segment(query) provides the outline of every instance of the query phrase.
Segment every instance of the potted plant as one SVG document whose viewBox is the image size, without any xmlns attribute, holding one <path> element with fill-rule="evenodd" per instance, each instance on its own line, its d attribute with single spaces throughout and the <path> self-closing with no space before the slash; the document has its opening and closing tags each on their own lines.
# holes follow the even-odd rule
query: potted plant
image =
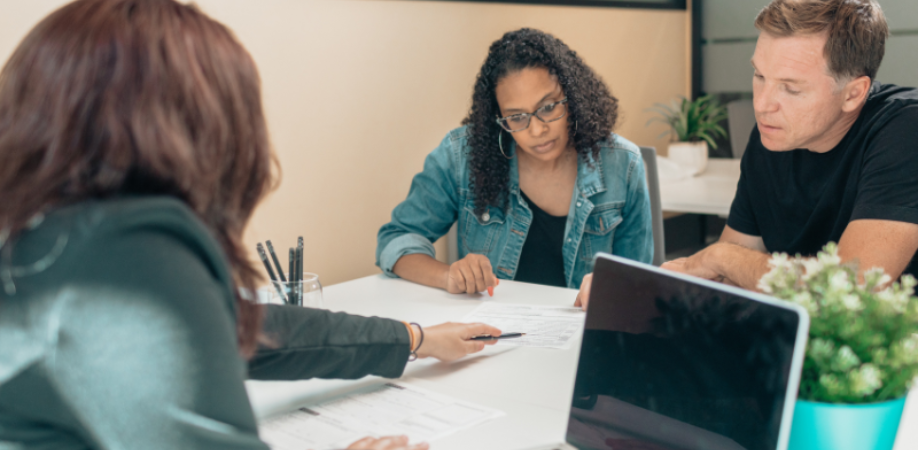
<svg viewBox="0 0 918 450">
<path fill-rule="evenodd" d="M 768 294 L 804 306 L 811 316 L 809 335 L 798 398 L 794 413 L 789 449 L 798 450 L 892 449 L 908 390 L 918 371 L 918 297 L 913 296 L 916 279 L 908 275 L 890 284 L 890 278 L 880 269 L 867 270 L 859 280 L 856 263 L 841 263 L 835 243 L 830 243 L 814 258 L 791 258 L 784 254 L 774 254 L 770 263 L 772 268 L 760 281 L 758 287 Z"/>
<path fill-rule="evenodd" d="M 705 170 L 708 156 L 708 144 L 714 149 L 718 148 L 714 138 L 727 136 L 727 131 L 719 124 L 728 116 L 726 107 L 720 105 L 716 98 L 708 95 L 700 97 L 693 101 L 683 97 L 669 105 L 657 103 L 650 110 L 657 113 L 658 117 L 651 118 L 648 123 L 659 122 L 667 124 L 671 128 L 660 136 L 670 134 L 672 141 L 668 148 L 668 157 L 691 171 L 693 175 L 701 174 Z"/>
</svg>

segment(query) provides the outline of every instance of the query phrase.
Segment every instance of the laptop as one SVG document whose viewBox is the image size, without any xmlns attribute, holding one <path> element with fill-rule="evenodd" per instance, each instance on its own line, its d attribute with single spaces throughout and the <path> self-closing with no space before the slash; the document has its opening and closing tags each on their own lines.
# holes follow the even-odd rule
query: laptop
<svg viewBox="0 0 918 450">
<path fill-rule="evenodd" d="M 676 273 L 602 253 L 596 257 L 590 297 L 565 442 L 541 447 L 537 450 L 614 450 L 625 449 L 658 450 L 763 450 L 786 449 L 801 372 L 809 322 L 806 310 L 767 296 Z"/>
</svg>

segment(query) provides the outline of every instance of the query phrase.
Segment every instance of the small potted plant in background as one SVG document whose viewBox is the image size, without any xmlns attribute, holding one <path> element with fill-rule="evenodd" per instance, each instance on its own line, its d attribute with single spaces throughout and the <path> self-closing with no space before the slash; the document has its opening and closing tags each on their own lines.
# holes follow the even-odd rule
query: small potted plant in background
<svg viewBox="0 0 918 450">
<path fill-rule="evenodd" d="M 831 243 L 815 258 L 790 258 L 785 254 L 775 254 L 771 260 L 772 269 L 759 282 L 759 289 L 771 295 L 801 305 L 809 311 L 811 322 L 798 399 L 795 408 L 789 450 L 892 449 L 908 391 L 918 372 L 918 298 L 914 297 L 915 277 L 904 275 L 900 281 L 889 284 L 890 278 L 880 269 L 867 270 L 858 280 L 858 269 L 855 263 L 841 263 L 835 243 Z"/>
<path fill-rule="evenodd" d="M 720 123 L 727 118 L 727 108 L 720 105 L 716 98 L 709 95 L 700 97 L 693 101 L 683 97 L 670 105 L 658 104 L 649 109 L 659 115 L 651 119 L 648 124 L 658 122 L 667 124 L 670 130 L 660 135 L 670 134 L 673 142 L 668 146 L 668 157 L 675 162 L 691 171 L 694 176 L 701 173 L 706 169 L 708 154 L 708 144 L 714 149 L 718 148 L 714 139 L 721 137 L 726 137 L 727 133 Z"/>
</svg>

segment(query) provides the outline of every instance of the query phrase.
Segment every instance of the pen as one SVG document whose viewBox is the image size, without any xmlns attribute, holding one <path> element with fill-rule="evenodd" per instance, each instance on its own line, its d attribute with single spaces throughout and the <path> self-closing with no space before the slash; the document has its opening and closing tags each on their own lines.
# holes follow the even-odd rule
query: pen
<svg viewBox="0 0 918 450">
<path fill-rule="evenodd" d="M 485 335 L 473 337 L 470 340 L 482 341 L 489 340 L 507 339 L 512 338 L 516 338 L 521 337 L 526 335 L 526 333 L 513 332 L 515 333 L 505 333 L 497 337 L 489 336 L 491 335 Z"/>
<path fill-rule="evenodd" d="M 267 239 L 266 244 L 267 248 L 273 262 L 277 270 L 278 275 L 281 281 L 285 283 L 287 282 L 287 280 L 282 269 L 282 267 L 276 254 L 271 241 Z"/>
<path fill-rule="evenodd" d="M 295 250 L 290 247 L 288 257 L 288 273 L 290 282 L 287 286 L 289 292 L 292 297 L 293 294 L 293 290 L 295 286 L 294 277 L 295 279 Z"/>
<path fill-rule="evenodd" d="M 297 245 L 297 284 L 298 288 L 297 305 L 302 306 L 303 302 L 303 287 L 302 285 L 304 269 L 303 271 L 304 247 L 304 241 L 302 236 L 299 235 Z"/>
<path fill-rule="evenodd" d="M 285 303 L 289 303 L 286 296 L 280 287 L 277 283 L 277 278 L 268 260 L 268 258 L 264 248 L 262 244 L 258 242 L 257 247 L 257 251 L 259 255 L 262 260 L 273 286 L 274 286 Z"/>
</svg>

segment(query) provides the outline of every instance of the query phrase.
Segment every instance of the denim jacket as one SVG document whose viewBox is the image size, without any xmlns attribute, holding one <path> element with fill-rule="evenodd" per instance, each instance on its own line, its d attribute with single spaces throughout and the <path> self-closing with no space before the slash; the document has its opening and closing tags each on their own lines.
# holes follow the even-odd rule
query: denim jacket
<svg viewBox="0 0 918 450">
<path fill-rule="evenodd" d="M 423 171 L 415 176 L 407 198 L 393 210 L 391 222 L 379 229 L 376 262 L 386 275 L 396 277 L 392 270 L 398 259 L 407 254 L 421 253 L 434 257 L 435 251 L 432 243 L 447 233 L 458 219 L 459 259 L 470 253 L 487 255 L 499 279 L 513 279 L 533 215 L 520 193 L 517 158 L 510 160 L 509 205 L 506 210 L 492 206 L 480 216 L 475 214 L 468 165 L 470 149 L 465 126 L 450 132 L 441 143 L 425 160 Z M 613 133 L 610 138 L 600 143 L 601 149 L 598 159 L 585 163 L 582 158 L 578 160 L 578 172 L 565 230 L 562 252 L 564 260 L 564 275 L 569 288 L 579 288 L 582 278 L 593 270 L 593 256 L 600 251 L 647 263 L 652 262 L 653 246 L 651 212 L 643 162 L 638 146 Z"/>
</svg>

